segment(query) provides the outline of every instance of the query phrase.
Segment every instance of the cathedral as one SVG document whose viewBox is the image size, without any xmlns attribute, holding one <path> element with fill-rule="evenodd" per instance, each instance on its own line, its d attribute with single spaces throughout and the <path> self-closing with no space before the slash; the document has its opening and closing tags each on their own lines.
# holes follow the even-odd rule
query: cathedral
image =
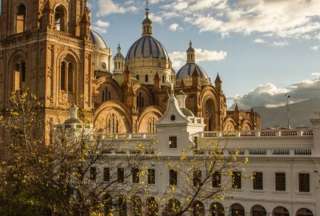
<svg viewBox="0 0 320 216">
<path fill-rule="evenodd" d="M 164 46 L 153 36 L 152 24 L 147 7 L 142 24 L 142 35 L 129 49 L 126 56 L 122 54 L 120 44 L 116 54 L 112 56 L 111 50 L 101 35 L 91 28 L 90 12 L 86 5 L 86 0 L 1 0 L 0 33 L 0 105 L 2 110 L 8 106 L 10 96 L 12 92 L 28 89 L 40 99 L 44 106 L 43 119 L 48 134 L 53 125 L 64 121 L 68 116 L 69 107 L 75 105 L 81 109 L 84 119 L 93 123 L 95 129 L 108 134 L 141 133 L 155 133 L 155 125 L 162 116 L 166 109 L 169 92 L 173 91 L 178 95 L 185 95 L 186 104 L 182 111 L 185 116 L 203 117 L 206 125 L 206 131 L 232 132 L 237 131 L 252 131 L 260 128 L 261 122 L 259 115 L 252 110 L 248 111 L 240 111 L 237 106 L 231 111 L 227 110 L 226 98 L 222 89 L 222 81 L 219 76 L 212 82 L 205 70 L 197 62 L 197 55 L 191 41 L 186 52 L 187 60 L 185 65 L 176 72 L 173 68 L 170 58 Z"/>
</svg>

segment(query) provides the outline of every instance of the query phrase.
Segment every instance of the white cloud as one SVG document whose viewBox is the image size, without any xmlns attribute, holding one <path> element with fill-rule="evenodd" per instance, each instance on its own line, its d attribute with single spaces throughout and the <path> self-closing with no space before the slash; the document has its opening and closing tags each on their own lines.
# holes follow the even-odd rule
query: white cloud
<svg viewBox="0 0 320 216">
<path fill-rule="evenodd" d="M 227 52 L 223 51 L 208 50 L 202 49 L 195 49 L 196 51 L 196 61 L 199 62 L 222 61 L 227 57 Z M 186 52 L 180 51 L 176 51 L 169 53 L 170 59 L 171 59 L 173 63 L 173 67 L 177 69 L 186 63 Z"/>
<path fill-rule="evenodd" d="M 106 21 L 99 19 L 94 23 L 93 27 L 94 29 L 101 33 L 106 33 L 108 28 L 110 25 L 110 23 Z"/>
<path fill-rule="evenodd" d="M 272 43 L 273 46 L 278 47 L 284 47 L 289 45 L 290 44 L 286 41 L 276 41 Z"/>
<path fill-rule="evenodd" d="M 162 13 L 167 20 L 173 17 L 179 17 L 184 21 L 199 28 L 200 31 L 210 31 L 217 32 L 223 35 L 227 35 L 235 33 L 241 33 L 245 35 L 254 33 L 258 36 L 297 39 L 308 39 L 320 37 L 320 0 L 243 0 L 239 1 L 219 0 L 167 0 L 162 2 Z M 280 45 L 277 41 L 275 45 Z M 281 46 L 285 45 L 282 41 Z"/>
<path fill-rule="evenodd" d="M 239 106 L 245 109 L 252 107 L 257 107 L 261 106 L 270 107 L 275 107 L 283 105 L 286 103 L 286 95 L 290 95 L 290 99 L 291 103 L 295 103 L 314 98 L 320 98 L 319 91 L 320 93 L 320 73 L 313 73 L 312 78 L 304 80 L 289 86 L 282 88 L 278 87 L 271 83 L 268 83 L 260 85 L 256 88 L 247 94 L 243 96 L 239 96 L 235 97 L 235 101 L 239 104 Z"/>
<path fill-rule="evenodd" d="M 312 46 L 310 49 L 314 51 L 318 51 L 320 48 L 320 46 Z"/>
<path fill-rule="evenodd" d="M 116 13 L 118 13 L 122 14 L 128 12 L 133 12 L 137 11 L 137 7 L 134 5 L 134 1 L 128 1 L 122 6 L 119 4 L 113 2 L 113 0 L 97 0 L 97 9 L 98 7 L 97 15 L 98 17 L 105 16 Z"/>
<path fill-rule="evenodd" d="M 149 16 L 152 21 L 158 23 L 162 23 L 163 21 L 162 17 L 157 15 L 153 13 L 149 13 L 151 14 Z"/>
<path fill-rule="evenodd" d="M 254 40 L 254 43 L 261 44 L 267 43 L 266 42 L 264 39 L 258 38 Z"/>
<path fill-rule="evenodd" d="M 179 25 L 180 24 L 174 23 L 170 25 L 169 28 L 170 31 L 175 32 L 182 29 Z"/>
</svg>

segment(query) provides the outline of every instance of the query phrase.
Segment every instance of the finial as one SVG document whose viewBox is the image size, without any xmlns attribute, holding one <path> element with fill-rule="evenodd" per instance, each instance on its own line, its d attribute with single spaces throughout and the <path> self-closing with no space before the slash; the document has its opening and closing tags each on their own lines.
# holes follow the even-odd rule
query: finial
<svg viewBox="0 0 320 216">
<path fill-rule="evenodd" d="M 118 53 L 121 53 L 121 46 L 119 42 L 117 49 Z"/>
<path fill-rule="evenodd" d="M 192 41 L 190 39 L 189 44 L 189 48 L 192 48 Z"/>
<path fill-rule="evenodd" d="M 150 12 L 149 5 L 149 0 L 146 0 L 146 8 L 145 9 L 146 17 L 149 17 L 149 10 Z"/>
</svg>

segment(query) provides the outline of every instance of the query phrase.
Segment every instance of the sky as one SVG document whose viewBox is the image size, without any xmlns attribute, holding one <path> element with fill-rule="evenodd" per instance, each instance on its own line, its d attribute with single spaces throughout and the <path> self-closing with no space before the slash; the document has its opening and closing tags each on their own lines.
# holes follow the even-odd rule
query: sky
<svg viewBox="0 0 320 216">
<path fill-rule="evenodd" d="M 223 89 L 225 94 L 230 101 L 235 100 L 243 107 L 266 106 L 277 106 L 283 104 L 286 100 L 285 94 L 292 94 L 291 101 L 296 102 L 310 98 L 320 97 L 320 0 L 149 0 L 151 16 L 153 23 L 153 36 L 159 40 L 167 50 L 176 70 L 184 64 L 186 60 L 185 52 L 191 39 L 197 52 L 197 63 L 202 66 L 213 80 L 218 72 L 223 80 Z M 92 15 L 93 28 L 101 33 L 115 54 L 118 43 L 120 42 L 124 56 L 130 47 L 141 35 L 141 23 L 144 17 L 145 0 L 88 0 Z"/>
</svg>

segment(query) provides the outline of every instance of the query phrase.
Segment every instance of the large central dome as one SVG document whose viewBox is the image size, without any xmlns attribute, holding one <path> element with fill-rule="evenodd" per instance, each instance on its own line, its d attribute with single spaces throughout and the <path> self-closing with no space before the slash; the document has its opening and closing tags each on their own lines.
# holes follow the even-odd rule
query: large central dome
<svg viewBox="0 0 320 216">
<path fill-rule="evenodd" d="M 144 35 L 134 43 L 129 50 L 126 59 L 128 60 L 132 60 L 138 58 L 154 58 L 168 60 L 169 58 L 167 52 L 163 46 L 160 42 L 150 35 Z"/>
</svg>

